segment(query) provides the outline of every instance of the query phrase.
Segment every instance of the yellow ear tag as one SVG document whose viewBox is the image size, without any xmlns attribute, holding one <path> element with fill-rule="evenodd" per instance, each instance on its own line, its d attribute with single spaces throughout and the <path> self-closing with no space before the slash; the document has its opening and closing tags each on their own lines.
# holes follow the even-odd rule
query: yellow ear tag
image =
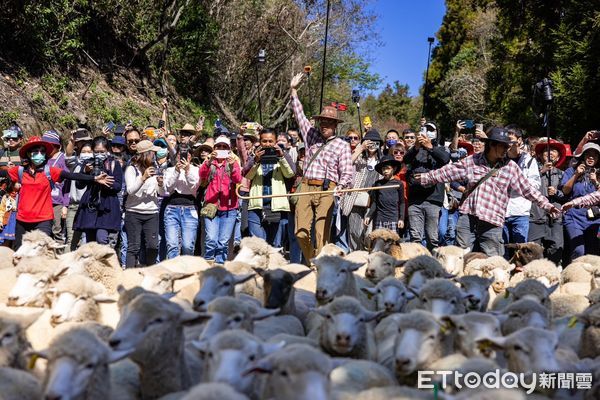
<svg viewBox="0 0 600 400">
<path fill-rule="evenodd" d="M 443 325 L 440 327 L 440 331 L 443 335 L 444 334 L 448 331 L 448 328 L 445 326 L 447 325 Z"/>
<path fill-rule="evenodd" d="M 578 320 L 576 316 L 573 316 L 569 321 L 567 327 L 570 328 L 574 328 L 576 325 Z"/>
<path fill-rule="evenodd" d="M 504 297 L 504 298 L 508 298 L 509 296 L 509 291 L 505 290 Z"/>
<path fill-rule="evenodd" d="M 36 361 L 38 360 L 39 356 L 40 355 L 34 354 L 30 357 L 29 362 L 27 367 L 29 370 L 33 370 L 35 367 Z"/>
</svg>

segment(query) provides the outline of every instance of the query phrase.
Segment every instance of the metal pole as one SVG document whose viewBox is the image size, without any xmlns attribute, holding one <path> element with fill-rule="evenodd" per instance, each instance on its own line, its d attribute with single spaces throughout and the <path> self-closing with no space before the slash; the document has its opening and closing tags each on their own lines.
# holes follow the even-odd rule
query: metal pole
<svg viewBox="0 0 600 400">
<path fill-rule="evenodd" d="M 328 33 L 329 20 L 330 10 L 330 0 L 328 0 L 327 3 L 326 21 L 325 30 L 325 37 L 324 46 L 323 59 L 322 72 L 321 87 L 320 100 L 319 109 L 319 113 L 321 113 L 323 105 L 324 87 L 325 76 L 326 70 L 326 55 L 327 51 Z"/>
<path fill-rule="evenodd" d="M 259 119 L 261 126 L 263 125 L 262 106 L 261 102 L 260 85 L 259 77 L 258 62 L 257 62 L 255 66 L 256 66 L 255 70 L 256 70 L 257 93 L 258 101 L 259 115 Z"/>
<path fill-rule="evenodd" d="M 359 130 L 361 138 L 363 137 L 363 131 L 361 118 L 360 109 L 360 104 L 358 101 L 356 104 L 357 108 L 359 124 Z"/>
<path fill-rule="evenodd" d="M 423 98 L 422 113 L 421 117 L 423 118 L 425 115 L 425 111 L 428 93 L 428 75 L 429 71 L 431 54 L 431 50 L 432 44 L 433 44 L 435 39 L 432 37 L 428 37 L 429 47 L 428 52 L 428 56 L 426 74 L 426 80 L 425 82 Z"/>
</svg>

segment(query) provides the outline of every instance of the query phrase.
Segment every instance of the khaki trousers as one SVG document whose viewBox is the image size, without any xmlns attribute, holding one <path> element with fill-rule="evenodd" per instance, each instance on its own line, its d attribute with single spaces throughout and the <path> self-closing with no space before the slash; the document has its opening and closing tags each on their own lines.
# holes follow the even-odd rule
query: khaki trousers
<svg viewBox="0 0 600 400">
<path fill-rule="evenodd" d="M 302 182 L 300 193 L 309 192 L 314 192 L 315 194 L 298 197 L 295 215 L 295 232 L 299 245 L 308 264 L 310 265 L 310 260 L 316 256 L 321 250 L 325 244 L 329 242 L 334 200 L 333 194 L 319 194 L 322 190 L 322 186 L 310 185 Z M 311 233 L 313 222 L 314 222 L 315 246 L 313 249 Z M 329 191 L 333 189 L 336 185 L 330 185 Z"/>
</svg>

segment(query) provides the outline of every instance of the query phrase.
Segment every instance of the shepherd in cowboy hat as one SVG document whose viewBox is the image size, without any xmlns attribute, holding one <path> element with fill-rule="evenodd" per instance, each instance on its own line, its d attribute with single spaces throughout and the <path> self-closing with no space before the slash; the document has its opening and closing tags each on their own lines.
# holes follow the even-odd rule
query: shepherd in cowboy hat
<svg viewBox="0 0 600 400">
<path fill-rule="evenodd" d="M 342 120 L 338 115 L 338 110 L 331 106 L 325 106 L 320 114 L 314 117 L 317 126 L 313 127 L 304 113 L 297 91 L 304 75 L 300 73 L 293 77 L 290 83 L 292 109 L 299 128 L 302 139 L 306 147 L 306 158 L 304 164 L 304 176 L 300 185 L 299 192 L 317 192 L 347 188 L 351 187 L 354 176 L 354 168 L 352 164 L 350 146 L 344 139 L 336 137 L 336 128 Z M 329 240 L 329 235 L 333 210 L 334 196 L 302 196 L 291 198 L 292 203 L 297 200 L 295 220 L 295 227 L 297 239 L 306 260 L 310 261 L 322 248 Z M 313 247 L 311 233 L 314 221 L 315 247 Z"/>
</svg>

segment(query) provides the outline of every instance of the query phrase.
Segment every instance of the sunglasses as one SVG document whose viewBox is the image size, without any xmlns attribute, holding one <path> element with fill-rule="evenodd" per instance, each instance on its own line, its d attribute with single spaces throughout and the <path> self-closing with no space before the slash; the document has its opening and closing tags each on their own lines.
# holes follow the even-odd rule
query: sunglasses
<svg viewBox="0 0 600 400">
<path fill-rule="evenodd" d="M 393 154 L 396 155 L 404 155 L 405 153 L 405 152 L 400 150 L 397 150 L 393 151 Z"/>
<path fill-rule="evenodd" d="M 127 140 L 127 143 L 130 144 L 136 144 L 140 142 L 142 140 L 138 139 L 134 139 L 130 140 Z"/>
<path fill-rule="evenodd" d="M 348 140 L 355 141 L 357 141 L 361 139 L 357 136 L 347 136 Z"/>
<path fill-rule="evenodd" d="M 415 140 L 416 137 L 412 135 L 410 136 L 404 136 L 404 139 L 407 140 Z"/>
</svg>

